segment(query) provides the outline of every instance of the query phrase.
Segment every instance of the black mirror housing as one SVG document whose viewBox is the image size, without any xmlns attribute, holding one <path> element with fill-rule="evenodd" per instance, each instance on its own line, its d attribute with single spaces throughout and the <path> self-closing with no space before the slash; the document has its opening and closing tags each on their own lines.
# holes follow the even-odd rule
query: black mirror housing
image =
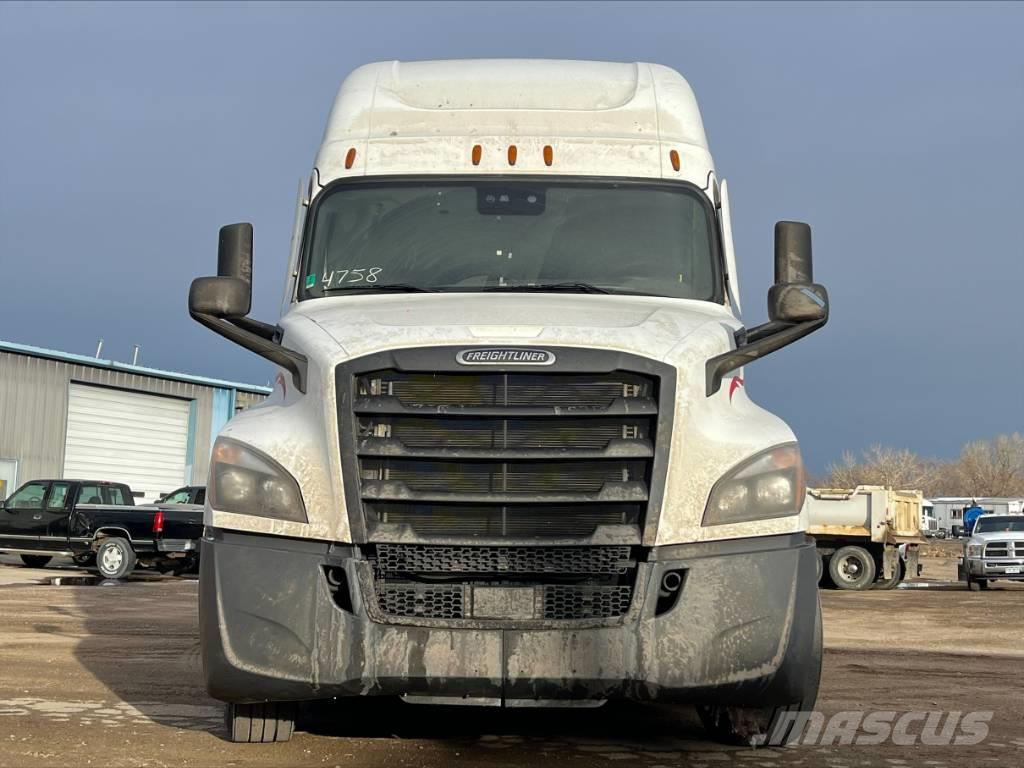
<svg viewBox="0 0 1024 768">
<path fill-rule="evenodd" d="M 251 223 L 237 223 L 224 226 L 219 230 L 218 247 L 218 276 L 238 278 L 251 285 L 252 279 L 253 233 L 253 227 Z"/>
<path fill-rule="evenodd" d="M 204 314 L 222 318 L 240 318 L 246 316 L 251 308 L 251 285 L 240 278 L 219 276 L 221 277 L 201 277 L 193 280 L 189 291 L 188 306 L 191 314 Z"/>
<path fill-rule="evenodd" d="M 828 295 L 825 287 L 813 282 L 813 263 L 810 225 L 802 222 L 780 221 L 775 224 L 775 284 L 768 291 L 768 313 L 770 321 L 776 323 L 793 323 L 822 321 L 828 318 Z"/>
<path fill-rule="evenodd" d="M 811 227 L 804 222 L 780 221 L 775 224 L 774 236 L 775 284 L 806 284 L 813 283 L 813 274 L 811 236 Z"/>
<path fill-rule="evenodd" d="M 778 284 L 771 287 L 768 294 L 768 311 L 769 319 L 774 322 L 793 323 L 824 320 L 828 317 L 829 303 L 827 291 L 821 284 Z"/>
<path fill-rule="evenodd" d="M 197 278 L 191 283 L 188 301 L 190 315 L 198 322 L 222 336 L 286 369 L 292 374 L 295 387 L 300 392 L 306 391 L 308 361 L 304 355 L 281 345 L 278 327 L 246 317 L 251 310 L 252 284 L 253 226 L 247 222 L 224 226 L 220 229 L 218 243 L 218 276 Z"/>
<path fill-rule="evenodd" d="M 821 285 L 813 282 L 813 269 L 810 226 L 804 222 L 780 221 L 775 224 L 775 283 L 768 291 L 768 322 L 749 329 L 741 329 L 736 335 L 736 348 L 711 358 L 706 362 L 706 393 L 709 397 L 719 391 L 723 375 L 788 345 L 825 325 L 829 315 L 829 300 L 827 290 Z"/>
</svg>

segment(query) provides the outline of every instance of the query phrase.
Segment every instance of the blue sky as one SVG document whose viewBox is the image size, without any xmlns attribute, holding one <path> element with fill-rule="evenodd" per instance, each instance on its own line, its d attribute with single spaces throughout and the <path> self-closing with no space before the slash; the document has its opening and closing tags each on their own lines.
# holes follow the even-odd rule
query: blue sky
<svg viewBox="0 0 1024 768">
<path fill-rule="evenodd" d="M 364 62 L 393 58 L 536 57 L 660 62 L 682 71 L 696 90 L 720 175 L 729 180 L 746 321 L 761 322 L 772 271 L 772 226 L 780 218 L 807 220 L 814 227 L 816 276 L 832 293 L 832 319 L 826 329 L 748 369 L 748 392 L 794 426 L 812 469 L 819 470 L 842 452 L 878 442 L 909 447 L 926 455 L 952 456 L 966 440 L 1024 429 L 1024 192 L 1024 4 L 495 4 L 447 4 L 0 4 L 0 338 L 88 354 L 103 336 L 105 353 L 127 361 L 136 342 L 146 365 L 263 383 L 270 379 L 269 365 L 191 322 L 184 306 L 190 279 L 214 271 L 217 228 L 226 222 L 253 221 L 256 234 L 254 317 L 275 320 L 298 181 L 310 168 L 331 100 L 344 74 Z"/>
</svg>

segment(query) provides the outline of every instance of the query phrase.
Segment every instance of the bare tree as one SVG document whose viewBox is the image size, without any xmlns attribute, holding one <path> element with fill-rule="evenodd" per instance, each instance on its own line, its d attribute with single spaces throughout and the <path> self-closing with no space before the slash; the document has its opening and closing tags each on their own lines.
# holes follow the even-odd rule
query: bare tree
<svg viewBox="0 0 1024 768">
<path fill-rule="evenodd" d="M 950 462 L 923 458 L 909 450 L 873 445 L 864 452 L 859 460 L 850 451 L 844 452 L 840 461 L 831 465 L 819 484 L 837 488 L 852 488 L 858 485 L 882 485 L 902 489 L 921 489 L 926 496 L 941 495 L 966 496 L 1024 496 L 1024 436 L 1016 432 L 1011 435 L 1000 435 L 990 440 L 975 441 L 965 444 L 958 459 Z"/>
<path fill-rule="evenodd" d="M 940 463 L 922 458 L 908 449 L 888 447 L 876 444 L 871 446 L 863 453 L 861 461 L 857 461 L 852 453 L 845 452 L 840 462 L 829 466 L 826 481 L 832 488 L 852 488 L 858 485 L 879 485 L 902 489 L 919 489 L 930 493 L 941 471 Z"/>
<path fill-rule="evenodd" d="M 952 477 L 965 495 L 978 496 L 1007 496 L 1024 495 L 1024 437 L 1018 433 L 1010 435 L 1000 435 L 991 440 L 973 441 L 964 446 L 958 459 L 951 467 Z"/>
</svg>

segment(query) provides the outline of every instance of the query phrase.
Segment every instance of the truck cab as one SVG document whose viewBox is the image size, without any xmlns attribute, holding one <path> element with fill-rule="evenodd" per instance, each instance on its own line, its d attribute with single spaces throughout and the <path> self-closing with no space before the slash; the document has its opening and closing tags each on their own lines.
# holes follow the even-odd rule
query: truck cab
<svg viewBox="0 0 1024 768">
<path fill-rule="evenodd" d="M 792 712 L 812 709 L 817 693 L 822 645 L 814 544 L 806 536 L 803 465 L 793 430 L 747 395 L 743 366 L 817 330 L 828 320 L 828 294 L 813 278 L 809 226 L 781 221 L 775 229 L 775 283 L 768 292 L 768 321 L 748 327 L 741 319 L 727 186 L 716 173 L 693 92 L 679 73 L 659 65 L 569 61 L 483 60 L 369 64 L 348 75 L 337 94 L 308 184 L 301 191 L 279 318 L 274 324 L 250 318 L 253 227 L 231 224 L 220 231 L 217 277 L 197 278 L 190 289 L 189 310 L 198 323 L 272 361 L 278 369 L 273 396 L 229 421 L 215 443 L 208 484 L 200 591 L 202 647 L 208 691 L 227 703 L 229 734 L 236 741 L 281 741 L 291 736 L 296 701 L 336 697 L 396 696 L 411 704 L 456 703 L 514 707 L 598 705 L 617 698 L 696 704 L 707 727 L 724 739 L 763 744 L 786 736 Z"/>
</svg>

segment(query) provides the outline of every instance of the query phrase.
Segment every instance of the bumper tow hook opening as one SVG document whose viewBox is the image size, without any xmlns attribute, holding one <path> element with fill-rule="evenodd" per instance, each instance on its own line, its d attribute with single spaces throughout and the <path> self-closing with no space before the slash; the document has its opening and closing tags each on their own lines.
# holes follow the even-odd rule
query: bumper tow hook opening
<svg viewBox="0 0 1024 768">
<path fill-rule="evenodd" d="M 671 610 L 675 605 L 681 592 L 684 581 L 685 572 L 682 570 L 669 570 L 664 573 L 661 578 L 655 612 L 656 616 L 661 615 Z"/>
<path fill-rule="evenodd" d="M 325 568 L 326 580 L 334 602 L 336 606 L 345 611 L 351 613 L 353 612 L 353 605 L 346 571 L 343 567 L 333 566 L 329 566 Z"/>
</svg>

